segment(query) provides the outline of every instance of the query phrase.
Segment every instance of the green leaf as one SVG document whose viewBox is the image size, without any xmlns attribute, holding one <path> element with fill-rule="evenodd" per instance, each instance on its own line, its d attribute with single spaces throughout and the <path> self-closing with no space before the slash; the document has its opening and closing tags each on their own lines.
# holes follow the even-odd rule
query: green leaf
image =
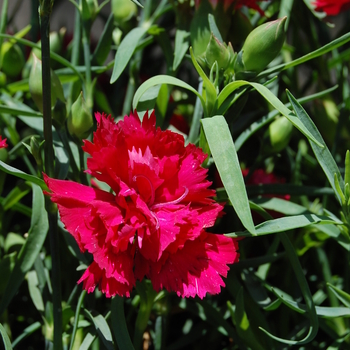
<svg viewBox="0 0 350 350">
<path fill-rule="evenodd" d="M 329 283 L 327 283 L 328 288 L 332 291 L 335 295 L 343 304 L 349 308 L 350 308 L 350 294 L 347 293 L 342 290 L 339 289 Z"/>
<path fill-rule="evenodd" d="M 254 224 L 252 218 L 245 186 L 242 173 L 236 151 L 233 142 L 229 128 L 223 116 L 215 116 L 211 118 L 203 119 L 202 123 L 206 138 L 208 142 L 210 150 L 223 183 L 232 205 L 245 228 L 254 235 L 255 233 Z"/>
<path fill-rule="evenodd" d="M 26 195 L 28 194 L 31 188 L 27 184 L 23 183 L 20 183 L 11 190 L 6 197 L 2 200 L 1 205 L 3 206 L 3 210 L 6 211 L 10 209 L 17 203 Z"/>
<path fill-rule="evenodd" d="M 215 20 L 215 18 L 212 14 L 208 14 L 208 19 L 210 30 L 218 40 L 222 43 L 223 43 L 223 40 L 220 32 L 217 26 Z"/>
<path fill-rule="evenodd" d="M 217 95 L 215 87 L 211 81 L 209 79 L 198 63 L 192 51 L 192 48 L 190 48 L 190 53 L 192 61 L 193 64 L 203 81 L 203 93 L 202 95 L 205 102 L 203 105 L 204 113 L 205 117 L 213 116 L 212 115 L 216 109 L 216 105 Z"/>
<path fill-rule="evenodd" d="M 33 184 L 40 186 L 43 190 L 48 190 L 47 186 L 43 180 L 35 176 L 27 174 L 26 173 L 7 164 L 1 161 L 0 162 L 0 170 L 1 170 L 7 173 L 30 182 Z"/>
<path fill-rule="evenodd" d="M 285 217 L 277 219 L 266 221 L 256 226 L 254 234 L 253 234 L 247 230 L 242 232 L 224 234 L 227 236 L 230 237 L 237 237 L 258 236 L 275 233 L 282 232 L 315 224 L 341 224 L 341 221 L 335 221 L 330 218 L 331 217 L 313 214 L 303 214 L 305 215 L 300 215 Z"/>
<path fill-rule="evenodd" d="M 273 67 L 262 72 L 256 78 L 262 78 L 274 73 L 282 71 L 292 67 L 296 66 L 323 55 L 345 44 L 350 41 L 350 33 L 346 33 L 346 34 L 336 39 L 320 48 L 301 57 L 295 60 Z"/>
<path fill-rule="evenodd" d="M 310 142 L 310 144 L 314 152 L 317 159 L 334 191 L 334 192 L 340 203 L 341 203 L 341 199 L 339 194 L 337 191 L 334 179 L 335 173 L 339 181 L 340 187 L 343 192 L 344 190 L 344 181 L 337 165 L 331 153 L 325 143 L 322 137 L 317 128 L 302 106 L 298 102 L 287 89 L 287 95 L 292 106 L 295 112 L 298 117 L 311 133 L 318 143 L 322 144 L 322 148 L 316 146 L 314 143 Z"/>
<path fill-rule="evenodd" d="M 92 58 L 92 62 L 97 62 L 97 64 L 102 65 L 105 61 L 109 53 L 111 47 L 112 39 L 112 35 L 114 24 L 114 18 L 113 13 L 111 13 L 107 21 L 99 40 L 96 48 L 93 54 Z"/>
<path fill-rule="evenodd" d="M 35 307 L 38 311 L 44 312 L 44 304 L 41 292 L 38 286 L 39 283 L 37 274 L 35 270 L 31 271 L 29 271 L 26 276 L 27 282 L 28 280 L 28 285 L 29 293 Z"/>
<path fill-rule="evenodd" d="M 243 287 L 241 287 L 237 295 L 236 300 L 236 308 L 234 313 L 236 328 L 238 334 L 240 338 L 244 341 L 247 346 L 253 349 L 262 350 L 264 349 L 259 343 L 254 334 L 250 326 L 249 320 L 245 311 L 243 293 Z"/>
<path fill-rule="evenodd" d="M 249 85 L 256 89 L 271 105 L 283 115 L 301 132 L 309 139 L 316 143 L 318 146 L 323 147 L 323 144 L 318 141 L 312 134 L 310 130 L 304 125 L 300 119 L 296 116 L 267 88 L 261 84 L 239 80 L 227 85 L 221 92 L 218 97 L 217 106 L 218 110 L 225 101 L 228 96 L 237 89 L 245 85 Z"/>
<path fill-rule="evenodd" d="M 38 112 L 33 110 L 34 111 L 23 110 L 19 108 L 8 107 L 3 105 L 0 105 L 0 113 L 6 113 L 17 116 L 18 115 L 26 116 L 31 117 L 42 117 L 42 113 Z"/>
<path fill-rule="evenodd" d="M 98 334 L 103 343 L 107 350 L 113 350 L 114 348 L 112 336 L 110 329 L 106 320 L 102 315 L 93 316 L 88 310 L 84 309 L 84 311 L 93 323 Z"/>
<path fill-rule="evenodd" d="M 189 39 L 190 33 L 184 30 L 178 29 L 176 30 L 175 39 L 174 55 L 173 66 L 173 71 L 176 71 L 183 59 L 185 55 L 189 48 Z"/>
<path fill-rule="evenodd" d="M 309 129 L 299 118 L 299 117 L 294 115 L 275 95 L 268 89 L 264 86 L 260 84 L 256 83 L 250 83 L 250 85 L 254 87 L 268 102 L 282 114 L 302 133 L 310 140 L 311 140 L 315 143 L 320 147 L 324 147 L 323 143 L 318 141 Z"/>
<path fill-rule="evenodd" d="M 20 335 L 13 341 L 12 346 L 15 347 L 24 339 L 33 333 L 37 330 L 41 328 L 41 324 L 40 322 L 36 322 L 32 324 L 24 329 Z"/>
<path fill-rule="evenodd" d="M 12 252 L 14 253 L 4 255 L 1 257 L 0 264 L 0 277 L 1 275 L 0 284 L 0 295 L 3 295 L 4 291 L 6 287 L 10 276 L 12 272 L 15 265 L 17 252 Z"/>
<path fill-rule="evenodd" d="M 181 80 L 171 76 L 165 75 L 159 75 L 154 77 L 153 77 L 144 82 L 137 90 L 135 93 L 133 101 L 133 110 L 137 109 L 137 108 L 142 96 L 146 93 L 147 90 L 157 85 L 168 84 L 177 86 L 188 90 L 192 92 L 198 96 L 204 105 L 204 101 L 201 95 L 193 87 L 186 83 Z"/>
<path fill-rule="evenodd" d="M 331 307 L 315 306 L 315 309 L 317 316 L 324 318 L 328 318 L 333 319 L 331 318 L 346 317 L 350 317 L 350 308 L 346 307 Z M 275 295 L 287 306 L 294 310 L 295 311 L 301 314 L 305 314 L 307 313 L 307 309 L 306 305 L 286 298 L 281 294 L 274 290 Z"/>
<path fill-rule="evenodd" d="M 110 82 L 112 84 L 118 79 L 124 70 L 131 58 L 140 40 L 144 35 L 147 31 L 147 28 L 143 27 L 138 27 L 133 29 L 125 36 L 117 50 L 114 62 L 114 66 Z"/>
<path fill-rule="evenodd" d="M 5 329 L 1 323 L 0 324 L 0 331 L 3 341 L 3 345 L 4 343 L 5 350 L 12 350 L 12 347 L 11 342 L 7 333 Z"/>
<path fill-rule="evenodd" d="M 256 132 L 269 123 L 279 114 L 279 110 L 273 110 L 265 116 L 258 120 L 254 122 L 236 139 L 235 144 L 237 151 L 239 150 L 244 143 L 250 137 Z M 327 95 L 338 88 L 338 84 L 336 86 L 308 96 L 298 99 L 298 103 L 304 103 Z M 284 105 L 288 108 L 292 105 L 288 103 Z"/>
<path fill-rule="evenodd" d="M 134 350 L 127 327 L 124 311 L 124 299 L 116 295 L 112 300 L 111 313 L 112 331 L 117 342 L 119 349 L 128 350 Z"/>
<path fill-rule="evenodd" d="M 45 240 L 48 229 L 48 221 L 47 214 L 45 210 L 45 204 L 43 192 L 39 186 L 32 184 L 33 193 L 32 206 L 33 208 L 31 222 L 31 226 L 28 232 L 28 237 L 19 254 L 14 268 L 12 272 L 5 290 L 4 296 L 1 300 L 0 305 L 0 315 L 3 313 L 17 291 L 23 280 L 26 274 L 31 268 L 42 247 Z"/>
<path fill-rule="evenodd" d="M 285 233 L 281 233 L 280 236 L 282 244 L 283 244 L 292 267 L 294 271 L 301 291 L 303 296 L 306 303 L 305 307 L 305 311 L 307 314 L 310 321 L 309 332 L 303 339 L 299 340 L 289 340 L 280 338 L 273 335 L 264 329 L 260 328 L 261 330 L 273 339 L 280 342 L 287 344 L 294 345 L 299 345 L 306 344 L 310 342 L 316 337 L 318 330 L 318 320 L 316 310 L 310 290 L 300 263 L 297 255 L 293 246 Z"/>
</svg>

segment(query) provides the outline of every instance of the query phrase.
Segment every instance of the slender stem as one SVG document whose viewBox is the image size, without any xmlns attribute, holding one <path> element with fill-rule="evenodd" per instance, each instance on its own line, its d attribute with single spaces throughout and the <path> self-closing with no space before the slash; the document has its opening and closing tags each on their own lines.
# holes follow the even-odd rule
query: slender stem
<svg viewBox="0 0 350 350">
<path fill-rule="evenodd" d="M 50 177 L 54 177 L 54 155 L 52 131 L 51 108 L 51 88 L 50 65 L 50 44 L 49 40 L 50 22 L 50 17 L 54 0 L 40 0 L 40 16 L 41 24 L 40 29 L 41 39 L 42 61 L 43 112 L 44 131 L 45 145 L 44 143 L 45 163 L 45 171 Z M 57 210 L 48 199 L 46 202 L 46 209 L 48 212 L 49 227 L 50 247 L 52 263 L 52 276 L 53 296 L 54 340 L 54 349 L 58 350 L 62 349 L 62 317 L 61 294 L 60 267 L 60 261 L 58 235 L 57 218 L 58 220 Z"/>
<path fill-rule="evenodd" d="M 79 11 L 76 7 L 75 12 L 74 33 L 72 49 L 71 61 L 72 65 L 77 66 L 79 62 L 80 45 L 81 41 L 81 32 L 80 13 Z M 74 82 L 72 82 L 69 87 L 69 91 L 68 95 L 67 104 L 68 111 L 70 111 L 73 102 Z"/>
<path fill-rule="evenodd" d="M 200 121 L 203 115 L 203 108 L 200 99 L 197 97 L 191 125 L 189 135 L 187 141 L 189 143 L 194 143 L 197 141 L 199 133 L 200 127 Z M 201 78 L 199 80 L 198 91 L 201 95 L 202 94 L 203 82 Z"/>
<path fill-rule="evenodd" d="M 78 327 L 79 317 L 80 312 L 83 302 L 84 299 L 87 291 L 83 290 L 79 298 L 75 313 L 73 330 L 70 343 L 69 349 L 73 349 L 74 341 Z"/>
<path fill-rule="evenodd" d="M 85 90 L 86 95 L 85 98 L 88 108 L 91 110 L 93 106 L 92 89 L 91 67 L 91 63 L 90 56 L 91 58 L 90 49 L 90 38 L 89 40 L 90 32 L 90 26 L 88 22 L 83 21 L 82 26 L 82 41 L 83 45 L 84 61 L 86 70 L 85 71 L 85 84 L 86 92 Z"/>
</svg>

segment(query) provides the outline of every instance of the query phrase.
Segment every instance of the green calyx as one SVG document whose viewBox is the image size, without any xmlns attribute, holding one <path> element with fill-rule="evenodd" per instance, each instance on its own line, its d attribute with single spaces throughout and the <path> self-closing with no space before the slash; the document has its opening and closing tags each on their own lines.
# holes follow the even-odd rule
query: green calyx
<svg viewBox="0 0 350 350">
<path fill-rule="evenodd" d="M 93 120 L 92 115 L 88 108 L 86 103 L 83 97 L 83 93 L 81 92 L 77 99 L 73 104 L 71 109 L 71 113 L 68 118 L 67 125 L 68 130 L 71 136 L 79 140 L 86 138 L 90 134 L 93 124 Z"/>
<path fill-rule="evenodd" d="M 247 74 L 256 75 L 264 69 L 279 53 L 285 41 L 285 34 L 284 25 L 287 17 L 284 17 L 277 20 L 265 23 L 253 30 L 248 36 L 245 41 L 241 51 L 238 54 L 234 68 L 236 75 L 239 79 L 243 77 Z"/>
</svg>

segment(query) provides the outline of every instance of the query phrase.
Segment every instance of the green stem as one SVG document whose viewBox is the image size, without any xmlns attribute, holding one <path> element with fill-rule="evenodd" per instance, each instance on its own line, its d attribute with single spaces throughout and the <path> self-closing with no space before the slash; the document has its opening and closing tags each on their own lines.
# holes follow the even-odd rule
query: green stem
<svg viewBox="0 0 350 350">
<path fill-rule="evenodd" d="M 7 20 L 8 4 L 8 0 L 4 0 L 2 7 L 1 13 L 0 24 L 0 34 L 4 34 L 6 30 Z M 3 39 L 3 37 L 0 37 L 0 50 L 2 45 Z M 2 65 L 2 55 L 0 55 L 0 69 Z"/>
<path fill-rule="evenodd" d="M 71 62 L 73 66 L 77 66 L 79 62 L 80 45 L 81 39 L 81 30 L 80 17 L 80 13 L 78 9 L 76 7 L 75 12 L 75 16 L 74 33 L 72 49 Z M 69 91 L 67 101 L 67 108 L 69 112 L 70 110 L 73 102 L 74 82 L 72 82 L 69 87 Z"/>
<path fill-rule="evenodd" d="M 81 146 L 79 144 L 78 148 L 79 152 L 80 170 L 80 179 L 82 184 L 88 185 L 87 176 L 86 178 L 86 173 L 84 171 L 85 167 L 85 163 L 84 159 L 85 155 L 83 150 Z"/>
<path fill-rule="evenodd" d="M 87 291 L 83 290 L 79 298 L 75 313 L 73 330 L 72 334 L 69 348 L 70 350 L 73 349 L 74 341 L 78 327 L 79 317 L 80 311 Z"/>
<path fill-rule="evenodd" d="M 41 38 L 42 62 L 42 76 L 43 98 L 43 111 L 44 133 L 45 142 L 44 146 L 45 160 L 45 170 L 49 177 L 54 177 L 54 155 L 52 131 L 51 108 L 51 88 L 50 65 L 50 44 L 49 40 L 50 24 L 50 17 L 53 4 L 53 0 L 40 0 L 40 16 L 41 24 L 40 28 Z M 46 209 L 48 212 L 49 227 L 50 247 L 52 263 L 53 308 L 54 326 L 54 349 L 58 350 L 62 349 L 62 317 L 61 294 L 60 269 L 60 261 L 57 220 L 58 218 L 56 207 L 53 206 L 50 200 L 46 200 Z"/>
<path fill-rule="evenodd" d="M 187 141 L 189 143 L 194 143 L 197 141 L 199 133 L 200 127 L 200 121 L 203 115 L 203 109 L 202 104 L 199 98 L 197 96 L 196 100 L 193 116 L 191 125 L 188 138 Z M 199 79 L 198 91 L 201 95 L 202 93 L 203 82 L 201 78 L 199 78 Z"/>
<path fill-rule="evenodd" d="M 85 84 L 86 102 L 89 109 L 91 110 L 93 106 L 92 89 L 91 67 L 91 63 L 90 58 L 91 55 L 90 50 L 90 42 L 89 38 L 90 32 L 90 27 L 88 23 L 83 22 L 82 29 L 82 41 L 83 45 L 84 61 L 86 70 L 85 71 Z"/>
</svg>

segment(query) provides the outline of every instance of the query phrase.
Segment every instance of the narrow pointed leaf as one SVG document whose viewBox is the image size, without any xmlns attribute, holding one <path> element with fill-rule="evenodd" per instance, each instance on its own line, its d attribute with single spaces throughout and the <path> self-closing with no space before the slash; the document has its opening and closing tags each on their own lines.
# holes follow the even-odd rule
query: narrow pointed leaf
<svg viewBox="0 0 350 350">
<path fill-rule="evenodd" d="M 257 236 L 282 232 L 311 225 L 318 224 L 341 224 L 341 221 L 335 221 L 330 218 L 331 217 L 313 214 L 303 214 L 305 215 L 300 215 L 285 217 L 277 219 L 266 221 L 264 223 L 260 224 L 255 227 L 255 232 L 252 234 L 249 230 L 241 232 L 224 234 L 227 236 L 230 237 L 236 237 Z"/>
<path fill-rule="evenodd" d="M 131 30 L 125 37 L 121 43 L 116 53 L 112 75 L 110 81 L 111 84 L 115 82 L 120 76 L 124 70 L 131 58 L 140 40 L 147 31 L 147 28 L 143 27 L 138 27 Z"/>
<path fill-rule="evenodd" d="M 174 58 L 173 63 L 173 71 L 176 71 L 183 59 L 185 55 L 189 48 L 189 37 L 190 33 L 184 30 L 178 29 L 177 30 L 175 36 Z"/>
<path fill-rule="evenodd" d="M 133 101 L 133 109 L 137 109 L 137 107 L 141 99 L 141 98 L 147 90 L 157 85 L 165 84 L 174 85 L 188 90 L 192 92 L 198 96 L 202 103 L 204 105 L 204 101 L 201 95 L 190 85 L 177 78 L 166 75 L 159 75 L 154 77 L 153 77 L 144 82 L 137 90 L 135 93 Z"/>
<path fill-rule="evenodd" d="M 246 229 L 253 234 L 255 233 L 254 224 L 252 218 L 247 195 L 244 182 L 243 177 L 238 158 L 233 142 L 229 128 L 223 116 L 215 116 L 211 118 L 203 119 L 202 123 L 206 138 L 208 142 L 210 150 L 223 183 L 229 198 L 239 218 Z"/>
<path fill-rule="evenodd" d="M 13 349 L 11 343 L 11 342 L 7 333 L 5 329 L 1 323 L 0 324 L 0 332 L 2 337 L 4 348 L 6 350 L 11 350 Z"/>
<path fill-rule="evenodd" d="M 316 140 L 323 145 L 322 149 L 310 141 L 311 146 L 319 163 L 323 170 L 340 203 L 341 203 L 341 199 L 336 187 L 334 180 L 334 174 L 336 174 L 338 179 L 341 190 L 344 191 L 344 181 L 337 165 L 331 153 L 325 143 L 322 137 L 317 128 L 302 106 L 298 102 L 291 93 L 287 89 L 287 95 L 292 106 L 295 112 L 298 117 L 311 133 Z"/>
<path fill-rule="evenodd" d="M 112 300 L 111 316 L 112 322 L 112 331 L 117 342 L 119 348 L 126 350 L 134 350 L 127 327 L 124 310 L 124 299 L 116 295 Z"/>
<path fill-rule="evenodd" d="M 316 337 L 318 330 L 318 319 L 315 306 L 313 300 L 310 290 L 300 263 L 297 255 L 293 246 L 285 233 L 281 233 L 280 237 L 286 251 L 288 257 L 295 273 L 298 283 L 306 304 L 305 309 L 309 319 L 310 324 L 308 333 L 303 339 L 299 340 L 292 340 L 284 339 L 277 337 L 273 335 L 267 331 L 261 328 L 262 331 L 271 337 L 271 338 L 283 343 L 293 345 L 299 345 L 306 344 L 310 342 Z"/>
<path fill-rule="evenodd" d="M 35 176 L 27 174 L 26 173 L 7 164 L 1 161 L 0 162 L 0 170 L 1 170 L 7 173 L 30 182 L 39 186 L 43 189 L 46 190 L 48 189 L 44 181 L 41 179 Z"/>
</svg>

